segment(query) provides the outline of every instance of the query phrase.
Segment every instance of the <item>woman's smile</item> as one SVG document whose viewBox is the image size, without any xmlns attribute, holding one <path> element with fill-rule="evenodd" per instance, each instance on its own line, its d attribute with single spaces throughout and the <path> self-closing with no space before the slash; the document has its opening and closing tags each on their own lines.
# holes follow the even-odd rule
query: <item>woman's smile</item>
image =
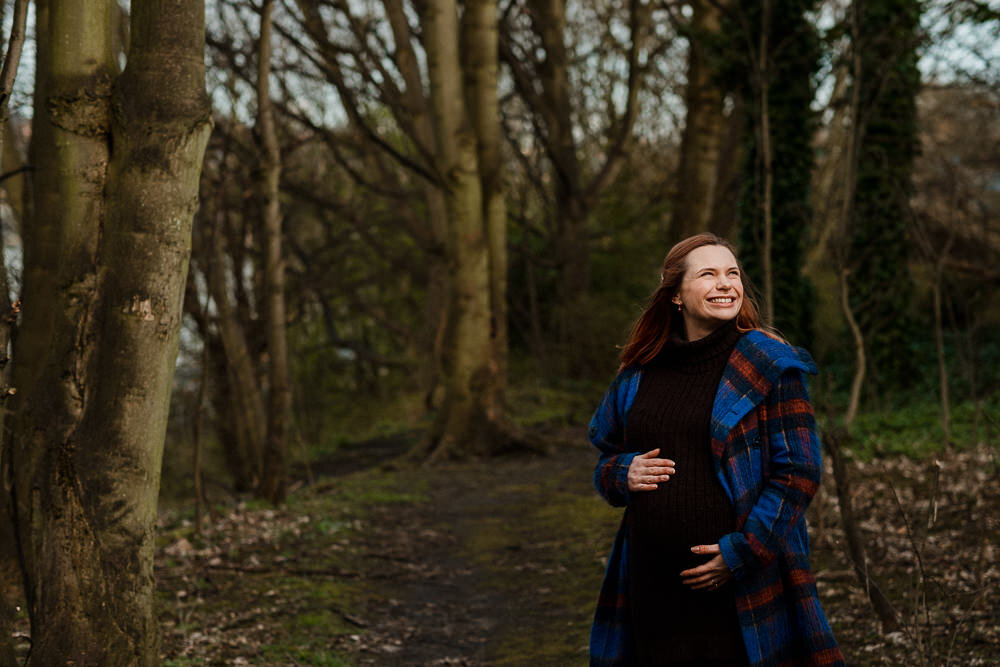
<svg viewBox="0 0 1000 667">
<path fill-rule="evenodd" d="M 689 253 L 685 261 L 686 269 L 681 283 L 673 300 L 683 317 L 687 339 L 696 340 L 709 334 L 725 322 L 738 316 L 743 300 L 743 287 L 738 262 L 730 250 L 720 245 L 708 245 L 697 248 Z"/>
</svg>

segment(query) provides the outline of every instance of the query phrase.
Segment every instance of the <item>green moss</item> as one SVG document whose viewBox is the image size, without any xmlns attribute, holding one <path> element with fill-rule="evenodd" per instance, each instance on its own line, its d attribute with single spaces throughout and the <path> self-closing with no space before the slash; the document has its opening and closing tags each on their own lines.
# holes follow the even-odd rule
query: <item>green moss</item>
<svg viewBox="0 0 1000 667">
<path fill-rule="evenodd" d="M 351 475 L 336 481 L 327 499 L 331 502 L 348 502 L 362 506 L 368 506 L 390 504 L 414 504 L 428 501 L 428 485 L 427 480 L 410 472 L 377 470 L 368 470 Z"/>
<path fill-rule="evenodd" d="M 313 649 L 306 647 L 295 646 L 285 642 L 276 644 L 261 646 L 261 654 L 267 664 L 296 664 L 311 665 L 317 667 L 349 667 L 350 663 L 345 657 L 327 649 Z"/>
<path fill-rule="evenodd" d="M 333 634 L 340 634 L 344 632 L 343 625 L 339 616 L 329 611 L 317 611 L 296 615 L 290 620 L 289 624 L 292 628 L 299 629 L 308 629 L 323 628 L 326 633 Z"/>
<path fill-rule="evenodd" d="M 536 381 L 512 385 L 507 396 L 513 421 L 518 424 L 525 427 L 538 424 L 577 425 L 588 421 L 605 388 L 603 384 L 590 382 L 561 380 L 550 383 Z M 522 374 L 531 377 L 526 366 Z"/>
<path fill-rule="evenodd" d="M 924 458 L 943 451 L 945 446 L 941 418 L 940 404 L 935 402 L 924 402 L 903 407 L 887 412 L 871 412 L 859 414 L 851 430 L 856 444 L 854 453 L 864 460 L 886 456 L 903 455 L 913 458 Z M 986 423 L 1000 421 L 1000 394 L 994 394 L 983 406 L 982 425 L 975 425 L 975 406 L 969 401 L 952 406 L 951 423 L 952 444 L 959 449 L 973 446 L 982 438 Z"/>
</svg>

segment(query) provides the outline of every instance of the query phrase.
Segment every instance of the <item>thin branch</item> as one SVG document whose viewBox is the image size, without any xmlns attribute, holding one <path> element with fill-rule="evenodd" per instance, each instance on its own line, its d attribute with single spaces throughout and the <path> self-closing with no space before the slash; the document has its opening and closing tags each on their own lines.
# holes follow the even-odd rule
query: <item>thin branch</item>
<svg viewBox="0 0 1000 667">
<path fill-rule="evenodd" d="M 0 75 L 0 122 L 6 121 L 6 108 L 14 83 L 19 65 L 25 37 L 28 0 L 16 0 L 14 7 L 13 22 L 7 50 Z"/>
</svg>

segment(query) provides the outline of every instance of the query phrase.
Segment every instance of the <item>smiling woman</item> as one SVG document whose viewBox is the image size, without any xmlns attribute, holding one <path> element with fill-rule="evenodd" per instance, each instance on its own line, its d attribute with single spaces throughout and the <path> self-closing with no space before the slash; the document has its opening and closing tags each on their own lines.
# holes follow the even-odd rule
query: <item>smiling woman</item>
<svg viewBox="0 0 1000 667">
<path fill-rule="evenodd" d="M 594 478 L 599 493 L 613 505 L 628 507 L 608 563 L 591 637 L 591 665 L 840 665 L 844 661 L 820 607 L 808 560 L 808 541 L 802 515 L 818 485 L 820 466 L 818 437 L 802 374 L 816 372 L 811 357 L 763 328 L 753 298 L 745 292 L 741 268 L 731 244 L 711 234 L 700 234 L 678 243 L 666 256 L 659 284 L 623 348 L 621 369 L 590 423 L 589 437 L 601 452 Z"/>
</svg>

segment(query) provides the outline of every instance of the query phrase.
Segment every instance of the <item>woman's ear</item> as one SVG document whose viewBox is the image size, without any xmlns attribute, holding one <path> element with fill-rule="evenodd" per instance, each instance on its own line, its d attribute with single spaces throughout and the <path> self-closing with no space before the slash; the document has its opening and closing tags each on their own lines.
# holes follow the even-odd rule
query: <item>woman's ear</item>
<svg viewBox="0 0 1000 667">
<path fill-rule="evenodd" d="M 680 298 L 678 294 L 676 294 L 672 297 L 671 302 L 677 305 L 681 305 L 682 303 Z"/>
</svg>

